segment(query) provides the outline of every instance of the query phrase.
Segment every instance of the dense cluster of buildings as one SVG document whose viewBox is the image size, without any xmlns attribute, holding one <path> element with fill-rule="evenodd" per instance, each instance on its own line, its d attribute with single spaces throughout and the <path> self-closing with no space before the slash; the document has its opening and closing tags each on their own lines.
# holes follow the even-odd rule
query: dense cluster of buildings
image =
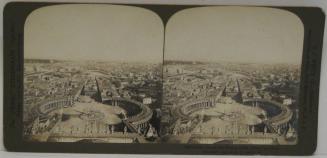
<svg viewBox="0 0 327 158">
<path fill-rule="evenodd" d="M 254 64 L 230 63 L 180 62 L 177 61 L 166 64 L 164 68 L 164 100 L 162 109 L 163 113 L 162 122 L 162 133 L 168 137 L 172 134 L 176 136 L 177 131 L 184 131 L 181 133 L 196 134 L 201 127 L 213 129 L 211 131 L 207 129 L 202 132 L 202 134 L 220 135 L 219 138 L 224 138 L 224 131 L 227 138 L 231 131 L 246 131 L 241 133 L 245 133 L 253 135 L 254 132 L 276 134 L 276 136 L 269 135 L 269 137 L 285 137 L 286 133 L 293 132 L 293 136 L 296 131 L 293 127 L 297 127 L 297 108 L 298 92 L 300 80 L 300 73 L 298 65 L 274 64 Z M 252 123 L 248 124 L 239 122 L 235 129 L 225 128 L 221 125 L 220 127 L 204 122 L 213 120 L 219 117 L 235 118 L 253 115 L 253 118 L 244 117 L 243 119 L 259 119 L 256 124 Z M 214 124 L 224 124 L 224 119 L 220 118 Z M 278 140 L 282 144 L 288 144 L 288 142 Z M 250 107 L 251 110 L 239 110 Z M 242 134 L 233 134 L 236 138 Z M 192 112 L 185 112 L 184 108 Z M 253 112 L 258 110 L 262 112 L 257 113 Z M 216 113 L 212 115 L 212 110 Z M 188 126 L 193 128 L 183 128 Z M 207 109 L 212 109 L 208 111 L 204 112 Z M 231 123 L 236 124 L 233 120 Z M 215 128 L 217 132 L 213 132 Z M 226 102 L 226 99 L 231 101 Z M 241 106 L 234 106 L 239 104 Z"/>
<path fill-rule="evenodd" d="M 31 60 L 32 61 L 27 60 L 25 64 L 24 70 L 24 120 L 25 124 L 28 124 L 36 118 L 38 113 L 34 111 L 38 105 L 42 104 L 42 103 L 64 98 L 69 97 L 75 98 L 79 93 L 85 81 L 84 76 L 81 72 L 81 69 L 69 63 L 60 63 L 60 64 L 56 61 L 52 61 L 42 62 Z"/>
<path fill-rule="evenodd" d="M 67 120 L 77 117 L 80 121 L 86 118 L 96 121 L 94 123 L 101 125 L 101 130 L 106 132 L 96 133 L 92 132 L 88 134 L 97 137 L 97 135 L 110 134 L 108 137 L 120 137 L 119 132 L 125 135 L 125 133 L 135 133 L 127 136 L 133 140 L 140 135 L 158 135 L 159 126 L 157 115 L 152 114 L 157 112 L 161 99 L 161 91 L 156 90 L 161 86 L 162 80 L 161 66 L 157 64 L 137 63 L 110 63 L 89 61 L 89 62 L 60 61 L 46 60 L 26 60 L 24 70 L 24 135 L 29 139 L 37 136 L 39 140 L 46 135 L 52 139 L 64 141 L 60 134 L 70 134 L 78 132 L 81 135 L 86 134 L 82 132 L 91 132 L 84 129 L 94 129 L 82 121 L 76 124 L 68 125 Z M 118 117 L 122 121 L 104 120 L 107 119 L 117 119 Z M 109 108 L 105 107 L 107 104 L 114 108 Z M 109 124 L 98 123 L 101 122 L 109 122 Z M 53 132 L 60 135 L 55 137 Z M 98 114 L 102 116 L 101 118 L 97 118 Z M 113 131 L 117 134 L 112 135 Z M 152 130 L 152 134 L 148 132 Z M 73 141 L 70 137 L 69 141 Z"/>
<path fill-rule="evenodd" d="M 249 143 L 268 143 L 290 144 L 296 142 L 297 111 L 297 104 L 300 80 L 300 71 L 298 65 L 272 64 L 215 63 L 197 62 L 178 62 L 166 63 L 163 68 L 161 64 L 139 63 L 109 62 L 97 62 L 91 61 L 83 62 L 46 60 L 26 60 L 24 67 L 24 134 L 28 136 L 49 134 L 52 140 L 65 141 L 63 135 L 70 141 L 76 141 L 76 134 L 85 137 L 101 136 L 107 139 L 131 142 L 139 141 L 139 135 L 153 137 L 153 135 L 162 137 L 161 141 L 179 143 L 214 143 L 220 139 L 228 138 L 234 141 L 249 141 Z M 80 126 L 69 125 L 69 121 L 58 126 L 58 122 L 76 117 L 80 120 Z M 100 121 L 95 120 L 113 119 L 104 124 Z M 121 140 L 122 134 L 127 139 Z M 293 138 L 289 143 L 287 138 Z M 84 119 L 94 121 L 90 123 Z M 186 140 L 186 135 L 191 135 Z M 75 139 L 69 138 L 74 135 Z M 111 105 L 110 109 L 107 105 Z"/>
</svg>

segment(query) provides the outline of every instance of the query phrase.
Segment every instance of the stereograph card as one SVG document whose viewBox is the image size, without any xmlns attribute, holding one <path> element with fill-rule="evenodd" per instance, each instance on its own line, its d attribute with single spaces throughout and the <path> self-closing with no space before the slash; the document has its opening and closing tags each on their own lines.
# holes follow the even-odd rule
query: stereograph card
<svg viewBox="0 0 327 158">
<path fill-rule="evenodd" d="M 320 8 L 304 7 L 212 6 L 128 4 L 32 3 L 14 2 L 7 4 L 4 10 L 4 140 L 6 149 L 10 151 L 49 152 L 180 154 L 253 154 L 276 155 L 310 155 L 315 151 L 317 135 L 317 122 L 320 72 L 323 32 L 325 16 Z"/>
</svg>

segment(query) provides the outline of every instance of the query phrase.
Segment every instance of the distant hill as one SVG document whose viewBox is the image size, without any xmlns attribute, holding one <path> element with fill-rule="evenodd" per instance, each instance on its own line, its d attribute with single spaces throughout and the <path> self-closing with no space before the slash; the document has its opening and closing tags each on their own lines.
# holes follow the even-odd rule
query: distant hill
<svg viewBox="0 0 327 158">
<path fill-rule="evenodd" d="M 187 64 L 191 65 L 194 64 L 192 65 L 197 64 L 204 64 L 207 62 L 193 61 L 187 61 L 173 60 L 168 60 L 163 62 L 165 63 L 163 64 L 172 64 L 170 65 L 179 64 L 183 64 L 183 65 Z"/>
<path fill-rule="evenodd" d="M 27 63 L 51 63 L 60 62 L 58 60 L 46 59 L 24 59 L 24 62 Z"/>
</svg>

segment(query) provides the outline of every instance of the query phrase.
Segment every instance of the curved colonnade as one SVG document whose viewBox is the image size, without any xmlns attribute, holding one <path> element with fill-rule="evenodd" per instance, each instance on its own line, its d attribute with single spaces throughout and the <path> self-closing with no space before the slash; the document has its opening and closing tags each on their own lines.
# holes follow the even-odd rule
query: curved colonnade
<svg viewBox="0 0 327 158">
<path fill-rule="evenodd" d="M 255 102 L 268 103 L 269 105 L 276 106 L 280 111 L 278 114 L 271 117 L 264 122 L 274 128 L 275 131 L 278 131 L 278 129 L 286 129 L 288 126 L 289 121 L 292 119 L 293 113 L 289 107 L 285 105 L 283 105 L 277 102 L 269 100 L 261 99 L 248 99 L 243 101 L 246 103 L 247 102 Z M 267 104 L 258 104 L 263 108 L 265 108 L 262 106 L 267 106 Z"/>
<path fill-rule="evenodd" d="M 262 99 L 246 99 L 248 100 L 244 100 L 244 102 L 262 102 L 269 103 L 268 107 L 269 106 L 271 105 L 275 106 L 281 110 L 278 114 L 271 117 L 266 120 L 265 119 L 265 123 L 273 128 L 273 130 L 278 131 L 278 129 L 286 129 L 288 126 L 289 121 L 292 119 L 293 114 L 290 108 L 289 107 L 273 101 Z M 207 109 L 215 106 L 216 104 L 215 99 L 209 98 L 211 99 L 205 99 L 199 100 L 195 102 L 191 102 L 185 103 L 175 108 L 173 112 L 175 116 L 177 116 L 183 120 L 189 120 L 193 118 L 189 115 L 192 113 L 199 110 L 203 109 Z M 264 107 L 265 104 L 260 105 Z"/>
<path fill-rule="evenodd" d="M 151 109 L 145 105 L 139 102 L 133 100 L 122 98 L 106 98 L 108 99 L 103 99 L 103 103 L 105 103 L 109 101 L 114 102 L 115 102 L 115 105 L 119 106 L 125 110 L 127 111 L 127 117 L 124 121 L 124 122 L 129 124 L 133 129 L 131 130 L 137 131 L 137 128 L 146 128 L 148 125 L 149 120 L 152 118 L 153 113 Z M 39 116 L 44 116 L 53 111 L 68 106 L 72 106 L 74 103 L 74 99 L 71 97 L 65 97 L 67 98 L 62 98 L 53 100 L 51 101 L 47 101 L 40 103 L 36 110 L 34 110 L 38 112 Z M 136 110 L 136 112 L 134 111 L 132 110 Z"/>
<path fill-rule="evenodd" d="M 148 123 L 152 117 L 153 113 L 151 109 L 147 106 L 141 103 L 130 99 L 122 98 L 103 98 L 102 102 L 105 104 L 109 102 L 110 103 L 115 106 L 118 106 L 124 109 L 127 113 L 127 117 L 124 121 L 129 127 L 130 128 L 134 128 L 130 130 L 132 130 L 135 132 L 136 132 L 138 128 L 146 128 L 148 125 Z"/>
<path fill-rule="evenodd" d="M 193 102 L 188 102 L 183 104 L 179 106 L 173 110 L 174 116 L 177 116 L 185 120 L 188 120 L 192 118 L 189 114 L 190 114 L 196 111 L 203 109 L 207 109 L 215 106 L 215 99 L 213 98 L 209 98 L 211 99 L 204 99 Z"/>
</svg>

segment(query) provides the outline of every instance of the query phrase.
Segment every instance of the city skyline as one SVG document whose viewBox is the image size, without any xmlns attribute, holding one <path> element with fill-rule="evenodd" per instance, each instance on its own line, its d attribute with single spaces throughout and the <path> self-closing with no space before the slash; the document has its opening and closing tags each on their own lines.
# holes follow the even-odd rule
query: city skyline
<svg viewBox="0 0 327 158">
<path fill-rule="evenodd" d="M 100 59 L 96 59 L 92 60 L 88 59 L 77 60 L 71 59 L 61 59 L 45 58 L 24 58 L 24 60 L 48 60 L 64 62 L 71 62 L 69 61 L 76 62 L 97 62 L 104 63 L 102 62 L 118 63 L 152 63 L 150 64 L 157 63 L 162 63 L 163 61 L 134 61 L 117 60 L 112 60 Z"/>
<path fill-rule="evenodd" d="M 300 65 L 300 63 L 291 63 L 285 62 L 267 63 L 263 62 L 259 63 L 247 61 L 241 61 L 223 60 L 212 61 L 208 60 L 182 60 L 184 59 L 176 60 L 171 60 L 155 61 L 132 61 L 114 60 L 110 60 L 100 59 L 92 60 L 86 59 L 82 60 L 66 59 L 59 59 L 43 58 L 45 59 L 37 58 L 25 58 L 25 60 L 49 60 L 65 62 L 73 61 L 74 62 L 102 62 L 121 63 L 160 63 L 165 66 L 165 62 L 185 62 L 204 63 L 229 63 L 248 64 L 257 64 L 270 65 L 279 64 L 296 65 Z"/>
</svg>

